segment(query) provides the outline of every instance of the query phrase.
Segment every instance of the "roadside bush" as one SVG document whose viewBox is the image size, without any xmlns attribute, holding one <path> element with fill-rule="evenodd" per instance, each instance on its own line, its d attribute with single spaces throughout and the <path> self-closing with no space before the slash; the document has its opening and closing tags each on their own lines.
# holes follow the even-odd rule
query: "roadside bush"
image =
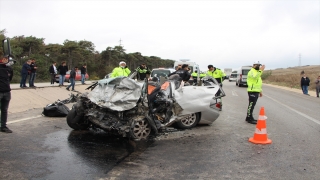
<svg viewBox="0 0 320 180">
<path fill-rule="evenodd" d="M 273 73 L 265 72 L 266 76 L 262 77 L 262 78 L 266 84 L 267 83 L 283 86 L 284 86 L 292 88 L 301 89 L 300 83 L 302 75 L 301 77 L 300 72 L 302 71 L 296 70 L 298 71 L 292 71 L 285 73 L 284 72 L 284 71 L 280 73 Z M 314 70 L 305 71 L 305 72 L 308 78 L 309 76 L 310 82 L 309 90 L 315 90 L 315 81 L 320 74 L 320 71 Z"/>
<path fill-rule="evenodd" d="M 261 77 L 263 81 L 264 80 L 267 79 L 271 74 L 272 76 L 272 71 L 270 70 L 266 70 L 268 71 L 264 71 Z"/>
<path fill-rule="evenodd" d="M 99 80 L 103 78 L 100 78 L 96 72 L 93 72 L 91 73 L 89 78 L 91 79 L 89 80 Z"/>
</svg>

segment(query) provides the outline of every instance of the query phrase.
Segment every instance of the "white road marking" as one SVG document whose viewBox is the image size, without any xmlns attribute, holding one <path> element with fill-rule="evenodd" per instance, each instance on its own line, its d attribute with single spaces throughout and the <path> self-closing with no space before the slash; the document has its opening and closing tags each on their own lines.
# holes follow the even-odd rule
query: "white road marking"
<svg viewBox="0 0 320 180">
<path fill-rule="evenodd" d="M 7 124 L 11 124 L 24 121 L 31 119 L 42 117 L 42 115 L 37 115 L 39 116 L 36 116 L 25 118 L 12 121 L 8 122 L 7 123 Z"/>
<path fill-rule="evenodd" d="M 238 96 L 236 92 L 237 91 L 232 91 L 232 95 L 234 96 Z"/>
<path fill-rule="evenodd" d="M 271 97 L 264 94 L 263 96 L 265 96 L 278 103 L 279 104 L 280 104 L 297 113 L 298 114 L 299 114 L 304 117 L 320 125 L 320 121 L 317 120 L 305 114 L 290 107 L 272 98 Z"/>
</svg>

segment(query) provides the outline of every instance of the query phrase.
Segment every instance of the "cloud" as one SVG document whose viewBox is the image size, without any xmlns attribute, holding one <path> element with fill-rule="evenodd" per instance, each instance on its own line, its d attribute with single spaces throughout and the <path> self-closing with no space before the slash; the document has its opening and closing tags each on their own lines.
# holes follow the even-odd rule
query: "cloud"
<svg viewBox="0 0 320 180">
<path fill-rule="evenodd" d="M 298 65 L 300 53 L 302 58 L 302 64 L 320 64 L 320 36 L 319 1 L 100 1 L 96 0 L 90 1 L 37 1 L 1 0 L 0 5 L 0 29 L 7 29 L 9 36 L 23 35 L 27 36 L 31 35 L 41 38 L 45 38 L 45 43 L 57 43 L 62 44 L 64 40 L 87 40 L 94 43 L 97 51 L 102 51 L 109 46 L 113 47 L 119 44 L 120 38 L 127 53 L 140 52 L 144 55 L 176 60 L 183 59 L 189 59 L 198 63 L 201 67 L 206 68 L 209 63 L 222 68 L 229 67 L 234 68 L 249 64 L 257 60 L 264 62 L 270 68 L 284 67 Z M 8 8 L 2 7 L 15 7 L 15 12 Z"/>
</svg>

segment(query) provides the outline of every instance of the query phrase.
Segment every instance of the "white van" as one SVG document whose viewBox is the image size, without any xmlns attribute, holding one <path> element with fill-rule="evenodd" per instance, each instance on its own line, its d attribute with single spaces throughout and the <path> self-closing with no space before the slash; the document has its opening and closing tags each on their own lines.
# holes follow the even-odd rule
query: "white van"
<svg viewBox="0 0 320 180">
<path fill-rule="evenodd" d="M 180 65 L 182 66 L 183 64 L 187 64 L 191 71 L 190 74 L 191 74 L 197 70 L 198 68 L 199 70 L 199 65 L 194 62 L 193 62 L 186 60 L 182 60 L 178 61 L 175 61 L 174 64 L 174 69 L 178 69 L 176 68 Z"/>
<path fill-rule="evenodd" d="M 236 85 L 240 87 L 243 86 L 247 86 L 247 75 L 250 70 L 251 70 L 252 66 L 243 66 L 238 70 L 237 71 Z"/>
<path fill-rule="evenodd" d="M 234 81 L 238 80 L 237 79 L 237 72 L 232 72 L 229 78 L 229 82 Z"/>
</svg>

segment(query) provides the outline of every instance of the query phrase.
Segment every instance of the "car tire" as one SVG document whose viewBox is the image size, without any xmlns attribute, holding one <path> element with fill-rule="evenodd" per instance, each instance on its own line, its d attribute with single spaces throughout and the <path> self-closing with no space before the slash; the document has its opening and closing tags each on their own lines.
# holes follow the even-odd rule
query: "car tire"
<svg viewBox="0 0 320 180">
<path fill-rule="evenodd" d="M 187 117 L 175 123 L 176 127 L 180 129 L 189 129 L 196 126 L 200 120 L 200 116 L 199 113 L 194 113 L 192 114 L 191 114 Z"/>
<path fill-rule="evenodd" d="M 90 125 L 91 124 L 85 123 L 84 122 L 84 116 L 78 116 L 76 111 L 74 107 L 73 109 L 70 110 L 67 116 L 66 121 L 67 119 L 67 125 L 68 123 L 69 127 L 75 130 L 83 130 L 87 129 Z"/>
<path fill-rule="evenodd" d="M 237 80 L 236 82 L 236 86 L 238 86 Z"/>
</svg>

